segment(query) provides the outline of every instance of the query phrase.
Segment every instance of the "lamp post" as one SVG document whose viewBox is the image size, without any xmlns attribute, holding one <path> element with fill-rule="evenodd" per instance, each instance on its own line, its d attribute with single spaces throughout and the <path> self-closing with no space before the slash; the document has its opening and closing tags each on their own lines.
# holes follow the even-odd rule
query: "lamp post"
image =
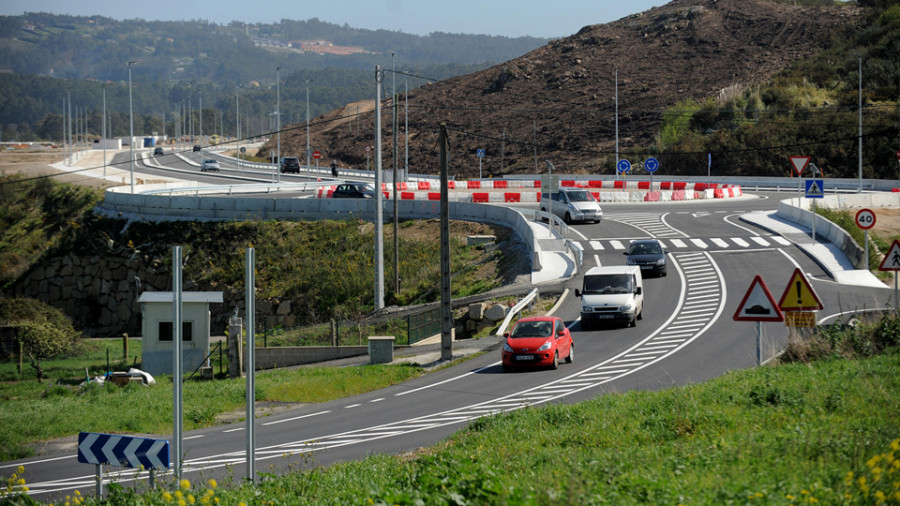
<svg viewBox="0 0 900 506">
<path fill-rule="evenodd" d="M 133 111 L 132 86 L 132 73 L 131 68 L 135 61 L 129 61 L 128 64 L 129 86 L 129 99 L 130 121 L 130 139 L 129 143 L 130 149 L 130 176 L 131 180 L 130 185 L 132 195 L 134 192 L 134 148 Z"/>
<path fill-rule="evenodd" d="M 280 112 L 280 67 L 276 67 L 276 120 L 277 142 L 277 152 L 276 163 L 279 163 L 281 159 L 281 135 Z M 275 172 L 276 170 L 276 181 L 280 184 L 280 171 L 278 166 L 276 165 Z"/>
<path fill-rule="evenodd" d="M 310 165 L 310 142 L 309 123 L 310 119 L 309 102 L 309 80 L 305 81 L 306 85 L 306 151 L 307 167 L 311 166 Z"/>
<path fill-rule="evenodd" d="M 863 154 L 863 139 L 862 110 L 863 103 L 862 100 L 862 57 L 860 53 L 858 56 L 859 67 L 859 84 L 858 88 L 859 104 L 859 126 L 858 149 L 858 176 L 859 182 L 858 189 L 858 193 L 862 193 L 862 176 Z"/>
<path fill-rule="evenodd" d="M 241 165 L 240 146 L 241 132 L 239 102 L 239 90 L 244 86 L 239 84 L 236 88 L 236 136 L 237 156 L 239 168 Z"/>
<path fill-rule="evenodd" d="M 107 164 L 106 141 L 107 135 L 106 112 L 106 86 L 103 86 L 103 102 L 102 125 L 102 131 L 103 153 L 103 176 L 105 180 L 107 173 Z"/>
</svg>

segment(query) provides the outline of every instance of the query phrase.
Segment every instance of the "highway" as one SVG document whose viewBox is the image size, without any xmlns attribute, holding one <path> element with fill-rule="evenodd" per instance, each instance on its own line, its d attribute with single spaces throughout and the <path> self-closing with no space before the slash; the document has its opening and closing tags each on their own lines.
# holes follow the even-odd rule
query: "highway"
<svg viewBox="0 0 900 506">
<path fill-rule="evenodd" d="M 604 394 L 639 389 L 658 389 L 695 383 L 756 364 L 756 324 L 731 320 L 739 302 L 757 273 L 764 278 L 777 301 L 796 267 L 802 270 L 825 307 L 819 318 L 848 311 L 889 307 L 893 290 L 835 284 L 821 267 L 788 240 L 739 220 L 746 212 L 775 209 L 783 194 L 760 193 L 739 199 L 670 203 L 604 205 L 604 220 L 598 224 L 574 225 L 572 231 L 586 253 L 582 272 L 595 265 L 624 265 L 623 249 L 632 239 L 656 237 L 670 250 L 668 276 L 646 279 L 643 317 L 634 328 L 612 327 L 583 332 L 579 323 L 580 301 L 572 295 L 580 285 L 580 275 L 561 282 L 568 291 L 557 312 L 570 326 L 577 351 L 574 364 L 562 364 L 558 370 L 530 371 L 503 374 L 498 350 L 399 385 L 327 403 L 305 406 L 256 421 L 257 471 L 276 472 L 292 467 L 308 468 L 378 453 L 396 454 L 435 444 L 477 417 L 541 404 L 584 401 Z M 185 478 L 244 476 L 246 435 L 243 423 L 191 431 L 185 435 Z M 0 464 L 0 474 L 19 464 L 26 466 L 31 496 L 41 501 L 58 500 L 77 488 L 84 494 L 94 492 L 94 466 L 77 463 L 74 452 L 70 455 L 50 456 Z M 763 323 L 764 356 L 769 357 L 784 346 L 790 334 L 783 323 Z M 160 161 L 185 171 L 192 170 L 196 181 L 221 182 L 215 178 L 240 175 L 240 169 L 223 167 L 222 174 L 199 173 L 199 169 L 165 154 Z M 145 473 L 112 470 L 110 476 L 124 485 L 146 486 Z M 187 382 L 184 395 L 188 399 L 192 392 Z"/>
</svg>

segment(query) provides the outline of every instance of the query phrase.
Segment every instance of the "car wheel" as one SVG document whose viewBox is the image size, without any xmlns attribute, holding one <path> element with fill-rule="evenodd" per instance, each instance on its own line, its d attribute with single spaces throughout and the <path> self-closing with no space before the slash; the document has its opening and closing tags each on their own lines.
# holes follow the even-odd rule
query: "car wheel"
<svg viewBox="0 0 900 506">
<path fill-rule="evenodd" d="M 572 223 L 572 219 L 570 214 L 567 212 L 565 215 L 564 220 L 566 224 L 570 224 Z"/>
<path fill-rule="evenodd" d="M 502 364 L 502 370 L 504 373 L 508 373 L 512 371 L 512 368 L 509 366 L 504 364 L 503 366 Z"/>
<path fill-rule="evenodd" d="M 570 350 L 568 355 L 565 360 L 569 364 L 573 363 L 574 360 L 575 346 L 573 342 L 570 346 Z"/>
<path fill-rule="evenodd" d="M 553 361 L 551 365 L 551 368 L 555 370 L 558 369 L 559 365 L 559 355 L 557 350 L 554 354 L 554 356 Z"/>
<path fill-rule="evenodd" d="M 642 310 L 638 313 L 637 318 L 638 320 L 642 320 Z"/>
<path fill-rule="evenodd" d="M 546 217 L 542 217 L 541 220 L 544 222 L 546 222 L 550 220 Z M 546 213 L 548 212 L 543 208 L 541 208 L 540 211 Z"/>
<path fill-rule="evenodd" d="M 632 318 L 629 323 L 629 327 L 636 327 L 636 324 L 637 316 L 636 316 Z"/>
</svg>

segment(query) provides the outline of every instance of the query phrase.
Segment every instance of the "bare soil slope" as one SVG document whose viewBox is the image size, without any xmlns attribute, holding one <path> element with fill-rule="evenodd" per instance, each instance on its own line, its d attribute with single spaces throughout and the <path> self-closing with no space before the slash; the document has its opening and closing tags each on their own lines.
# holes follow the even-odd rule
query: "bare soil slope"
<svg viewBox="0 0 900 506">
<path fill-rule="evenodd" d="M 424 86 L 409 94 L 409 155 L 411 172 L 437 173 L 437 139 L 441 122 L 450 129 L 451 174 L 469 178 L 478 175 L 476 149 L 485 147 L 484 174 L 529 173 L 543 170 L 548 159 L 562 171 L 612 174 L 615 149 L 615 76 L 618 69 L 620 149 L 653 143 L 661 121 L 661 111 L 685 98 L 725 97 L 755 83 L 764 82 L 798 59 L 806 58 L 829 47 L 832 34 L 859 22 L 862 11 L 854 6 L 803 7 L 764 0 L 675 0 L 669 4 L 607 24 L 585 26 L 577 34 L 558 40 L 518 58 L 483 71 Z M 328 159 L 338 159 L 341 166 L 365 167 L 365 147 L 373 144 L 371 127 L 374 114 L 362 115 L 362 128 L 332 128 L 336 122 L 315 118 L 311 146 Z M 282 150 L 302 155 L 305 151 L 305 128 L 282 137 Z M 390 110 L 383 113 L 384 167 L 392 167 Z M 384 77 L 384 97 L 390 99 L 392 78 L 388 72 Z M 404 140 L 401 134 L 398 160 L 403 166 Z M 398 91 L 404 90 L 404 75 L 397 76 Z M 337 116 L 356 115 L 349 107 Z M 401 132 L 405 119 L 403 109 L 399 110 Z"/>
</svg>

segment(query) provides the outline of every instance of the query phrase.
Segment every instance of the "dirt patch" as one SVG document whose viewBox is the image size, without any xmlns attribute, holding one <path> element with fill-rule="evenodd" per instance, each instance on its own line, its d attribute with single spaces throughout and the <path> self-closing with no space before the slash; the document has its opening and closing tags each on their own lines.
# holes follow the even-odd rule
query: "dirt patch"
<svg viewBox="0 0 900 506">
<path fill-rule="evenodd" d="M 105 182 L 97 178 L 76 174 L 71 174 L 55 169 L 50 165 L 63 161 L 65 154 L 64 149 L 54 148 L 45 148 L 41 149 L 17 150 L 0 150 L 0 176 L 7 176 L 20 173 L 25 178 L 53 175 L 56 182 L 68 183 L 103 188 L 111 186 L 110 182 Z"/>
<path fill-rule="evenodd" d="M 887 239 L 900 236 L 900 208 L 875 208 L 876 222 L 872 230 L 874 234 L 882 238 Z"/>
</svg>

